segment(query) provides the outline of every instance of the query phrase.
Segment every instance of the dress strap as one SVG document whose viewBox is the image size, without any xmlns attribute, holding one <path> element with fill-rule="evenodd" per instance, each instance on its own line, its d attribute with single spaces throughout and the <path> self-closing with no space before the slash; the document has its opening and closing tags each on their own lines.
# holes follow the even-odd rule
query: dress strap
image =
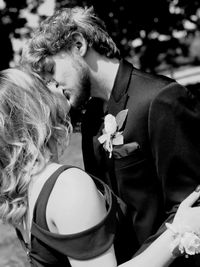
<svg viewBox="0 0 200 267">
<path fill-rule="evenodd" d="M 58 178 L 61 173 L 66 170 L 75 166 L 66 165 L 62 165 L 50 176 L 44 184 L 40 192 L 35 204 L 33 212 L 33 222 L 37 222 L 40 226 L 45 228 L 48 229 L 48 226 L 46 220 L 46 208 L 48 201 L 49 197 Z"/>
</svg>

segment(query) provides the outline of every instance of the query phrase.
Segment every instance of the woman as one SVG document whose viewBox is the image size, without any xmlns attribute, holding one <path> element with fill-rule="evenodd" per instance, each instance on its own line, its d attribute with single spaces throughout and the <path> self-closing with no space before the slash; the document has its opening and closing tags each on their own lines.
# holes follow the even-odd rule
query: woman
<svg viewBox="0 0 200 267">
<path fill-rule="evenodd" d="M 117 200 L 108 187 L 96 178 L 92 178 L 85 172 L 72 166 L 61 166 L 57 161 L 55 148 L 61 153 L 66 146 L 71 130 L 71 126 L 69 120 L 66 116 L 69 108 L 66 104 L 66 100 L 52 93 L 45 85 L 39 77 L 34 74 L 24 72 L 18 69 L 8 69 L 0 72 L 0 186 L 0 218 L 5 222 L 14 226 L 20 239 L 25 246 L 32 266 L 63 266 L 82 267 L 103 266 L 110 267 L 117 266 L 113 244 L 117 222 L 118 205 Z M 191 207 L 200 196 L 200 187 L 182 202 L 176 214 L 172 225 L 168 225 L 168 229 L 148 248 L 140 255 L 119 266 L 122 267 L 168 266 L 174 259 L 182 254 L 192 254 L 199 253 L 200 245 L 198 234 L 200 222 L 200 207 Z M 191 246 L 187 247 L 188 243 L 187 236 L 191 237 L 189 241 Z"/>
</svg>

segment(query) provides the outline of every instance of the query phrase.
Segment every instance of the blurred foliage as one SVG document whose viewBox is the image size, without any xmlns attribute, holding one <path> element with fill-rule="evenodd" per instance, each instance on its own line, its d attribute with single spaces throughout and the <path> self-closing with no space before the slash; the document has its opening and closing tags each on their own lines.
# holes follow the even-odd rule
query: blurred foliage
<svg viewBox="0 0 200 267">
<path fill-rule="evenodd" d="M 93 6 L 97 14 L 105 21 L 108 30 L 120 49 L 123 56 L 127 58 L 137 66 L 143 69 L 158 72 L 168 69 L 174 68 L 188 64 L 199 64 L 200 56 L 200 0 L 153 0 L 149 1 L 145 0 L 86 0 L 82 1 L 78 0 L 38 0 L 22 0 L 18 1 L 8 0 L 0 0 L 0 9 L 1 19 L 0 23 L 1 37 L 0 47 L 2 55 L 0 69 L 5 68 L 10 62 L 11 66 L 15 65 L 19 59 L 23 44 L 31 35 L 34 29 L 37 28 L 38 23 L 57 8 L 73 6 Z"/>
<path fill-rule="evenodd" d="M 41 20 L 50 15 L 57 9 L 64 7 L 83 6 L 93 6 L 97 14 L 105 21 L 108 31 L 120 49 L 123 57 L 125 57 L 136 66 L 144 70 L 154 72 L 173 73 L 176 68 L 188 65 L 200 65 L 200 0 L 113 0 L 20 0 L 16 1 L 10 0 L 0 0 L 0 31 L 1 35 L 0 48 L 1 53 L 0 70 L 8 67 L 17 65 L 20 58 L 22 48 L 27 39 L 30 38 L 33 32 L 38 26 Z M 74 123 L 75 129 L 79 130 L 80 112 L 72 110 L 71 116 Z M 195 90 L 199 86 L 199 82 L 196 87 L 190 86 Z"/>
</svg>

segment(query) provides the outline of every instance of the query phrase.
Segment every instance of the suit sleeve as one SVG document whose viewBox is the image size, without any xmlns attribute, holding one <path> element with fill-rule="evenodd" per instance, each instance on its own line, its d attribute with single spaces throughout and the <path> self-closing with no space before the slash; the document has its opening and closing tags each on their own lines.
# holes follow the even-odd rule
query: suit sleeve
<svg viewBox="0 0 200 267">
<path fill-rule="evenodd" d="M 174 83 L 161 92 L 154 100 L 151 105 L 149 113 L 149 129 L 150 141 L 158 175 L 163 188 L 166 211 L 170 213 L 172 212 L 174 206 L 180 203 L 200 182 L 200 103 L 198 98 L 191 94 L 183 87 L 175 83 Z"/>
<path fill-rule="evenodd" d="M 157 173 L 162 187 L 165 211 L 166 217 L 168 221 L 172 220 L 179 204 L 200 183 L 200 101 L 197 96 L 193 95 L 185 88 L 174 82 L 162 90 L 151 103 L 149 111 L 149 115 L 148 128 L 150 141 L 152 152 L 156 166 Z M 151 242 L 166 229 L 164 222 L 155 236 L 150 238 L 148 242 Z"/>
</svg>

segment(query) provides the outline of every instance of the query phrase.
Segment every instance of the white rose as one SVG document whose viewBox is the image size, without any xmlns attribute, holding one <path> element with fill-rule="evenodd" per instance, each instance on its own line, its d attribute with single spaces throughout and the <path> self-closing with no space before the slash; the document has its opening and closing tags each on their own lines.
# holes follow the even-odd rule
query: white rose
<svg viewBox="0 0 200 267">
<path fill-rule="evenodd" d="M 193 233 L 187 232 L 186 231 L 181 239 L 180 246 L 180 247 L 184 248 L 186 254 L 191 255 L 195 255 L 193 254 L 199 253 L 200 249 L 200 240 L 198 236 Z"/>
<path fill-rule="evenodd" d="M 111 135 L 115 133 L 117 129 L 117 125 L 116 120 L 114 116 L 110 114 L 109 114 L 105 116 L 104 122 L 105 128 L 104 127 L 105 133 L 111 134 Z"/>
</svg>

